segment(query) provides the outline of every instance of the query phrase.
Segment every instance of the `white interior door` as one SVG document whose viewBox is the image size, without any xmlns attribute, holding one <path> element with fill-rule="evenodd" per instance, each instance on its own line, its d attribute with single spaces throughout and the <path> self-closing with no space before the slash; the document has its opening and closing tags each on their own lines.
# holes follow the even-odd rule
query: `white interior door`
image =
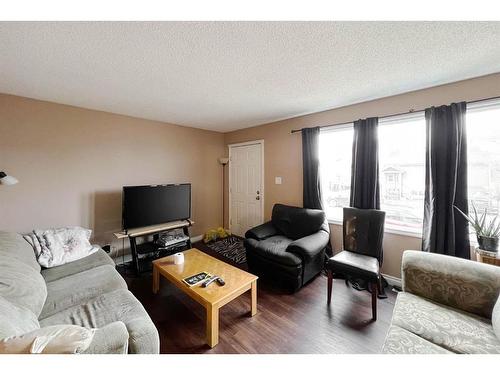
<svg viewBox="0 0 500 375">
<path fill-rule="evenodd" d="M 247 230 L 262 223 L 263 221 L 263 204 L 264 200 L 263 183 L 263 144 L 260 142 L 256 143 L 247 143 L 239 145 L 230 145 L 229 180 L 229 192 L 230 200 L 229 209 L 230 229 L 232 233 L 243 237 Z"/>
</svg>

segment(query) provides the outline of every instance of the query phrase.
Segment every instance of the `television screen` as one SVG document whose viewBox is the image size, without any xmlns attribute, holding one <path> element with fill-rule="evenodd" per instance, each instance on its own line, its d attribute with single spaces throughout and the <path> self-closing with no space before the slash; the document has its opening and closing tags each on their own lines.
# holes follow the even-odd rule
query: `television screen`
<svg viewBox="0 0 500 375">
<path fill-rule="evenodd" d="M 191 215 L 191 184 L 171 184 L 167 185 L 133 186 L 123 187 L 123 198 L 122 221 L 123 229 L 128 229 L 164 223 L 179 220 L 188 219 Z"/>
</svg>

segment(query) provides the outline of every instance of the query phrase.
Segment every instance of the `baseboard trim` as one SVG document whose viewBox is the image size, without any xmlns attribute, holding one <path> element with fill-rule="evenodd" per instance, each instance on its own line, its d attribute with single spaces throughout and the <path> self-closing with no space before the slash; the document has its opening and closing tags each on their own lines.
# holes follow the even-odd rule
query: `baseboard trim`
<svg viewBox="0 0 500 375">
<path fill-rule="evenodd" d="M 193 243 L 201 241 L 203 239 L 203 235 L 197 235 L 199 236 L 194 236 L 189 239 L 191 239 L 191 243 Z"/>
<path fill-rule="evenodd" d="M 397 278 L 389 275 L 383 274 L 382 274 L 383 276 L 389 284 L 389 285 L 394 286 L 396 286 L 400 288 L 402 287 L 402 282 L 400 278 Z"/>
</svg>

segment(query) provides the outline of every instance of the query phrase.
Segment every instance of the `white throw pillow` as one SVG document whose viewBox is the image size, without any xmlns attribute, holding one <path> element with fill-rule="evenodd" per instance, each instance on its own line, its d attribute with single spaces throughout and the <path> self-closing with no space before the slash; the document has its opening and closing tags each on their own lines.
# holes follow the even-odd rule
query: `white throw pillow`
<svg viewBox="0 0 500 375">
<path fill-rule="evenodd" d="M 78 227 L 63 228 L 44 230 L 35 230 L 30 234 L 24 237 L 33 247 L 40 265 L 46 268 L 49 268 L 65 264 L 85 257 L 97 251 L 99 247 L 91 245 L 89 241 L 91 234 L 91 230 Z"/>
<path fill-rule="evenodd" d="M 37 238 L 34 234 L 35 233 L 29 233 L 31 234 L 25 235 L 23 236 L 26 241 L 32 246 L 35 252 L 36 257 L 38 260 L 38 258 L 41 254 L 41 247 L 39 242 Z"/>
<path fill-rule="evenodd" d="M 90 345 L 96 330 L 74 325 L 55 325 L 42 328 L 17 336 L 13 336 L 0 340 L 0 353 L 5 354 L 72 354 L 83 353 Z"/>
</svg>

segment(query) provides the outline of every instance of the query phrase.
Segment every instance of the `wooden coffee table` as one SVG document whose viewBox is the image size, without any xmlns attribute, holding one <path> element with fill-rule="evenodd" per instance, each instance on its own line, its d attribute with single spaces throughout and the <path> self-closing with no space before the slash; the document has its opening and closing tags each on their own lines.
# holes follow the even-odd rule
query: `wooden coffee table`
<svg viewBox="0 0 500 375">
<path fill-rule="evenodd" d="M 251 289 L 251 317 L 257 313 L 257 281 L 258 277 L 228 264 L 193 248 L 183 252 L 185 259 L 184 264 L 174 265 L 173 256 L 166 257 L 153 261 L 153 293 L 158 293 L 160 285 L 160 275 L 164 277 L 186 294 L 206 308 L 206 338 L 208 346 L 213 347 L 218 344 L 219 318 L 219 309 L 226 304 Z M 200 272 L 205 272 L 222 277 L 226 283 L 223 287 L 214 282 L 204 289 L 200 284 L 190 287 L 181 280 Z"/>
</svg>

